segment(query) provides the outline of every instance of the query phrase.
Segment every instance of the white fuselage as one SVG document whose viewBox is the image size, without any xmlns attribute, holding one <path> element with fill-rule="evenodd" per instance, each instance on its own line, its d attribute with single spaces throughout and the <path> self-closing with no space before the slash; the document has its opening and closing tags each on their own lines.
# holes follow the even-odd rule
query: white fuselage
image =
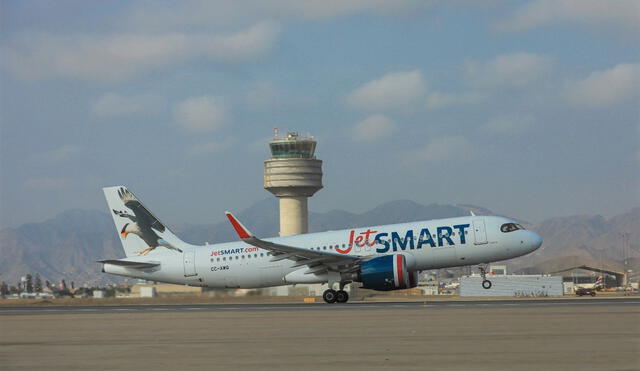
<svg viewBox="0 0 640 371">
<path fill-rule="evenodd" d="M 402 254 L 406 256 L 408 270 L 413 271 L 488 263 L 525 255 L 540 247 L 542 240 L 536 233 L 523 229 L 503 233 L 500 226 L 513 221 L 506 218 L 493 216 L 469 216 L 453 218 L 333 231 L 267 239 L 265 240 L 296 247 L 366 257 L 390 254 Z M 103 270 L 108 273 L 162 282 L 219 288 L 256 288 L 301 283 L 326 283 L 326 278 L 312 274 L 304 274 L 306 267 L 291 267 L 295 262 L 288 260 L 270 261 L 274 258 L 265 250 L 239 241 L 227 243 L 199 246 L 186 244 L 179 246 L 183 253 L 160 247 L 154 255 L 147 257 L 146 261 L 160 262 L 159 266 L 143 270 L 108 264 L 104 264 Z M 138 256 L 124 260 L 139 261 Z"/>
</svg>

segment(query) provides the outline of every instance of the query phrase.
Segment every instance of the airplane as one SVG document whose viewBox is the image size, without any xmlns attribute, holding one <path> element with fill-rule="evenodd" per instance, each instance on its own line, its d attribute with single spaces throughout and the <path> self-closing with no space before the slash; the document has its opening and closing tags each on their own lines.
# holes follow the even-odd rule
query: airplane
<svg viewBox="0 0 640 371">
<path fill-rule="evenodd" d="M 256 288 L 313 283 L 328 284 L 328 289 L 323 292 L 323 300 L 328 303 L 345 303 L 350 299 L 344 285 L 359 283 L 362 288 L 383 291 L 405 289 L 417 287 L 419 271 L 460 266 L 478 265 L 484 289 L 490 289 L 492 285 L 486 274 L 487 263 L 518 257 L 532 252 L 541 246 L 542 238 L 535 232 L 527 230 L 514 220 L 497 216 L 469 216 L 349 229 L 262 239 L 255 236 L 232 214 L 226 211 L 226 216 L 240 241 L 199 246 L 182 241 L 162 223 L 124 186 L 102 188 L 120 237 L 127 258 L 102 260 L 102 272 L 152 281 L 215 288 Z"/>
</svg>

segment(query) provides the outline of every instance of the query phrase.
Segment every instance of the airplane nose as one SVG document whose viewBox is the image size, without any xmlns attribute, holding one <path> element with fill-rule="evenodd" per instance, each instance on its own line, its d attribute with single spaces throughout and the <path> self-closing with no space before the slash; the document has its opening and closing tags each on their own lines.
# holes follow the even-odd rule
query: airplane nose
<svg viewBox="0 0 640 371">
<path fill-rule="evenodd" d="M 531 250 L 529 251 L 534 251 L 538 249 L 542 245 L 543 241 L 542 237 L 538 234 L 534 232 L 530 231 L 529 245 Z"/>
</svg>

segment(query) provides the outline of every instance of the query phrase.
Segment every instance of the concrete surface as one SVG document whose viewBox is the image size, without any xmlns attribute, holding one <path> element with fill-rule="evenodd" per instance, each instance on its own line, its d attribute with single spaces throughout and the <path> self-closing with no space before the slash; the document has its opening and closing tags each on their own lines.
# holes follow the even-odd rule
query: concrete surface
<svg viewBox="0 0 640 371">
<path fill-rule="evenodd" d="M 223 311 L 136 312 L 105 313 L 5 314 L 0 316 L 0 368 L 4 370 L 65 369 L 177 369 L 181 370 L 202 369 L 369 370 L 373 369 L 426 370 L 456 369 L 467 370 L 640 370 L 640 305 L 555 305 L 510 307 L 502 306 L 416 306 L 400 310 L 392 306 L 371 310 L 343 309 L 335 305 L 334 310 L 302 310 L 288 307 L 246 311 L 232 309 Z"/>
<path fill-rule="evenodd" d="M 150 312 L 167 311 L 178 312 L 185 311 L 189 312 L 200 311 L 256 311 L 260 312 L 269 311 L 305 311 L 309 310 L 318 311 L 357 311 L 393 309 L 397 311 L 417 308 L 428 309 L 441 309 L 446 310 L 450 308 L 471 307 L 485 308 L 498 307 L 583 306 L 640 306 L 640 298 L 598 298 L 586 297 L 578 299 L 554 298 L 532 299 L 512 299 L 499 298 L 478 300 L 414 301 L 361 302 L 355 301 L 344 304 L 327 304 L 320 300 L 314 303 L 292 302 L 271 303 L 258 301 L 239 303 L 182 303 L 178 302 L 170 303 L 147 301 L 138 304 L 95 300 L 87 302 L 83 300 L 72 302 L 65 306 L 60 303 L 44 303 L 40 305 L 33 303 L 26 303 L 22 306 L 16 305 L 0 306 L 0 316 L 10 314 L 27 314 L 75 313 L 80 314 L 97 313 Z"/>
</svg>

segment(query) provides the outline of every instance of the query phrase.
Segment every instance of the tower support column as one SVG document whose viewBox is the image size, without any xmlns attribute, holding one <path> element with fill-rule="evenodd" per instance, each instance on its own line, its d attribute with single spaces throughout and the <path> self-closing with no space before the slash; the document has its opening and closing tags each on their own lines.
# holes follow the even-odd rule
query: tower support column
<svg viewBox="0 0 640 371">
<path fill-rule="evenodd" d="M 291 235 L 304 234 L 308 232 L 308 200 L 306 196 L 298 197 L 288 197 L 279 197 L 280 219 L 280 236 L 287 236 Z"/>
</svg>

